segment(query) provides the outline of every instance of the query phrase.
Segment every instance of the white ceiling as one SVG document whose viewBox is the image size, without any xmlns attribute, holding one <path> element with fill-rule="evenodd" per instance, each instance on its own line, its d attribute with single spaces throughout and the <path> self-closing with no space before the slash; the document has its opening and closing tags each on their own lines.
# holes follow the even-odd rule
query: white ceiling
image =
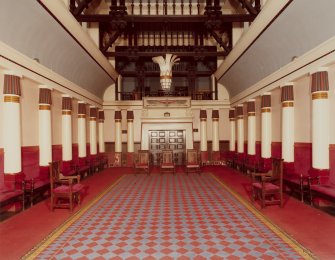
<svg viewBox="0 0 335 260">
<path fill-rule="evenodd" d="M 310 50 L 332 37 L 335 36 L 335 20 L 334 16 L 335 4 L 335 0 L 294 0 L 259 37 L 250 47 L 237 61 L 221 78 L 218 82 L 225 86 L 229 92 L 231 98 L 235 96 L 241 92 L 282 67 L 292 61 L 293 56 L 300 56 Z"/>
<path fill-rule="evenodd" d="M 24 54 L 32 59 L 37 58 L 41 64 L 45 66 L 87 90 L 98 97 L 102 98 L 105 89 L 115 82 L 71 36 L 36 0 L 0 0 L 0 40 Z"/>
</svg>

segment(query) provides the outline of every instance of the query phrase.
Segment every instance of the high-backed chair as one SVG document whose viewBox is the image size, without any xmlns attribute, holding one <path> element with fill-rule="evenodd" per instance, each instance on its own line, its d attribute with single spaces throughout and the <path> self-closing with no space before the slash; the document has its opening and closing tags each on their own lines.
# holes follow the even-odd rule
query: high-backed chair
<svg viewBox="0 0 335 260">
<path fill-rule="evenodd" d="M 80 198 L 81 192 L 85 186 L 79 183 L 80 179 L 80 176 L 68 176 L 64 178 L 60 178 L 60 161 L 54 161 L 49 163 L 50 169 L 50 184 L 51 190 L 50 188 L 51 198 L 51 209 L 53 212 L 54 208 L 68 208 L 72 212 L 74 203 L 77 202 L 80 206 Z"/>
<path fill-rule="evenodd" d="M 173 155 L 173 151 L 171 150 L 162 150 L 161 154 L 160 171 L 162 173 L 168 173 L 173 172 L 171 173 L 175 174 L 175 165 Z"/>
<path fill-rule="evenodd" d="M 200 160 L 198 152 L 196 149 L 187 149 L 186 156 L 186 171 L 187 175 L 189 172 L 195 172 L 199 174 L 200 174 L 201 170 L 200 165 Z"/>
<path fill-rule="evenodd" d="M 263 208 L 267 205 L 273 205 L 277 204 L 278 205 L 283 206 L 283 159 L 272 158 L 272 170 L 267 173 L 252 173 L 252 201 L 258 199 L 261 203 L 261 207 Z"/>
<path fill-rule="evenodd" d="M 149 176 L 150 172 L 150 155 L 148 150 L 139 150 L 137 154 L 137 158 L 136 158 L 134 166 L 135 170 L 135 174 L 141 172 L 141 171 L 147 173 Z"/>
</svg>

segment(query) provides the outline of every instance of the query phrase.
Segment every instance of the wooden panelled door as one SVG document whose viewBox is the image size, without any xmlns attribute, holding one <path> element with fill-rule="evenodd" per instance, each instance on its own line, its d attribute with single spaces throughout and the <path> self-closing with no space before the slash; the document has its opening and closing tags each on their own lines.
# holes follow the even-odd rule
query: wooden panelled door
<svg viewBox="0 0 335 260">
<path fill-rule="evenodd" d="M 159 165 L 159 155 L 163 149 L 169 149 L 173 150 L 175 163 L 177 165 L 183 165 L 185 160 L 186 143 L 185 138 L 185 130 L 149 130 L 149 147 L 152 158 L 153 165 Z"/>
</svg>

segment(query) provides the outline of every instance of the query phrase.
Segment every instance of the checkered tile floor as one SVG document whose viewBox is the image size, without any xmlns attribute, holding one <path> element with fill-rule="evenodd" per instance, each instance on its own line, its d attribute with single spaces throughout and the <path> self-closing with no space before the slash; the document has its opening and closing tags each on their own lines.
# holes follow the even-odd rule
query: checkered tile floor
<svg viewBox="0 0 335 260">
<path fill-rule="evenodd" d="M 173 175 L 127 175 L 112 189 L 68 227 L 57 237 L 53 241 L 42 246 L 43 250 L 39 254 L 38 259 L 54 258 L 61 259 L 185 259 L 302 259 L 295 249 L 289 245 L 262 222 L 209 174 L 195 175 Z"/>
</svg>

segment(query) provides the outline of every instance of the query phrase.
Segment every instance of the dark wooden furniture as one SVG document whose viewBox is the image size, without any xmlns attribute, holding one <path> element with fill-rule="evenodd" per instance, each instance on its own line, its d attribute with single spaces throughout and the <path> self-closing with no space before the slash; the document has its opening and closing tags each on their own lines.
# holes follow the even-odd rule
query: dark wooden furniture
<svg viewBox="0 0 335 260">
<path fill-rule="evenodd" d="M 137 157 L 134 164 L 135 174 L 139 173 L 140 172 L 144 172 L 148 174 L 149 176 L 150 172 L 150 155 L 148 150 L 139 150 L 137 154 Z"/>
<path fill-rule="evenodd" d="M 174 161 L 173 150 L 163 150 L 161 151 L 161 155 L 160 170 L 161 174 L 166 173 L 171 173 L 175 174 L 175 165 Z"/>
<path fill-rule="evenodd" d="M 50 188 L 51 198 L 51 208 L 52 212 L 55 208 L 68 208 L 72 212 L 75 201 L 80 205 L 80 201 L 81 193 L 84 187 L 80 182 L 80 176 L 67 176 L 64 178 L 60 176 L 60 161 L 54 161 L 49 163 L 50 167 L 50 182 L 51 190 Z"/>
<path fill-rule="evenodd" d="M 198 151 L 195 149 L 187 149 L 186 156 L 186 173 L 193 172 L 200 174 L 201 170 L 200 165 L 200 160 Z"/>
<path fill-rule="evenodd" d="M 252 201 L 259 200 L 261 203 L 261 207 L 263 208 L 268 205 L 279 205 L 281 208 L 283 205 L 283 159 L 272 158 L 272 170 L 267 173 L 252 173 Z"/>
</svg>

